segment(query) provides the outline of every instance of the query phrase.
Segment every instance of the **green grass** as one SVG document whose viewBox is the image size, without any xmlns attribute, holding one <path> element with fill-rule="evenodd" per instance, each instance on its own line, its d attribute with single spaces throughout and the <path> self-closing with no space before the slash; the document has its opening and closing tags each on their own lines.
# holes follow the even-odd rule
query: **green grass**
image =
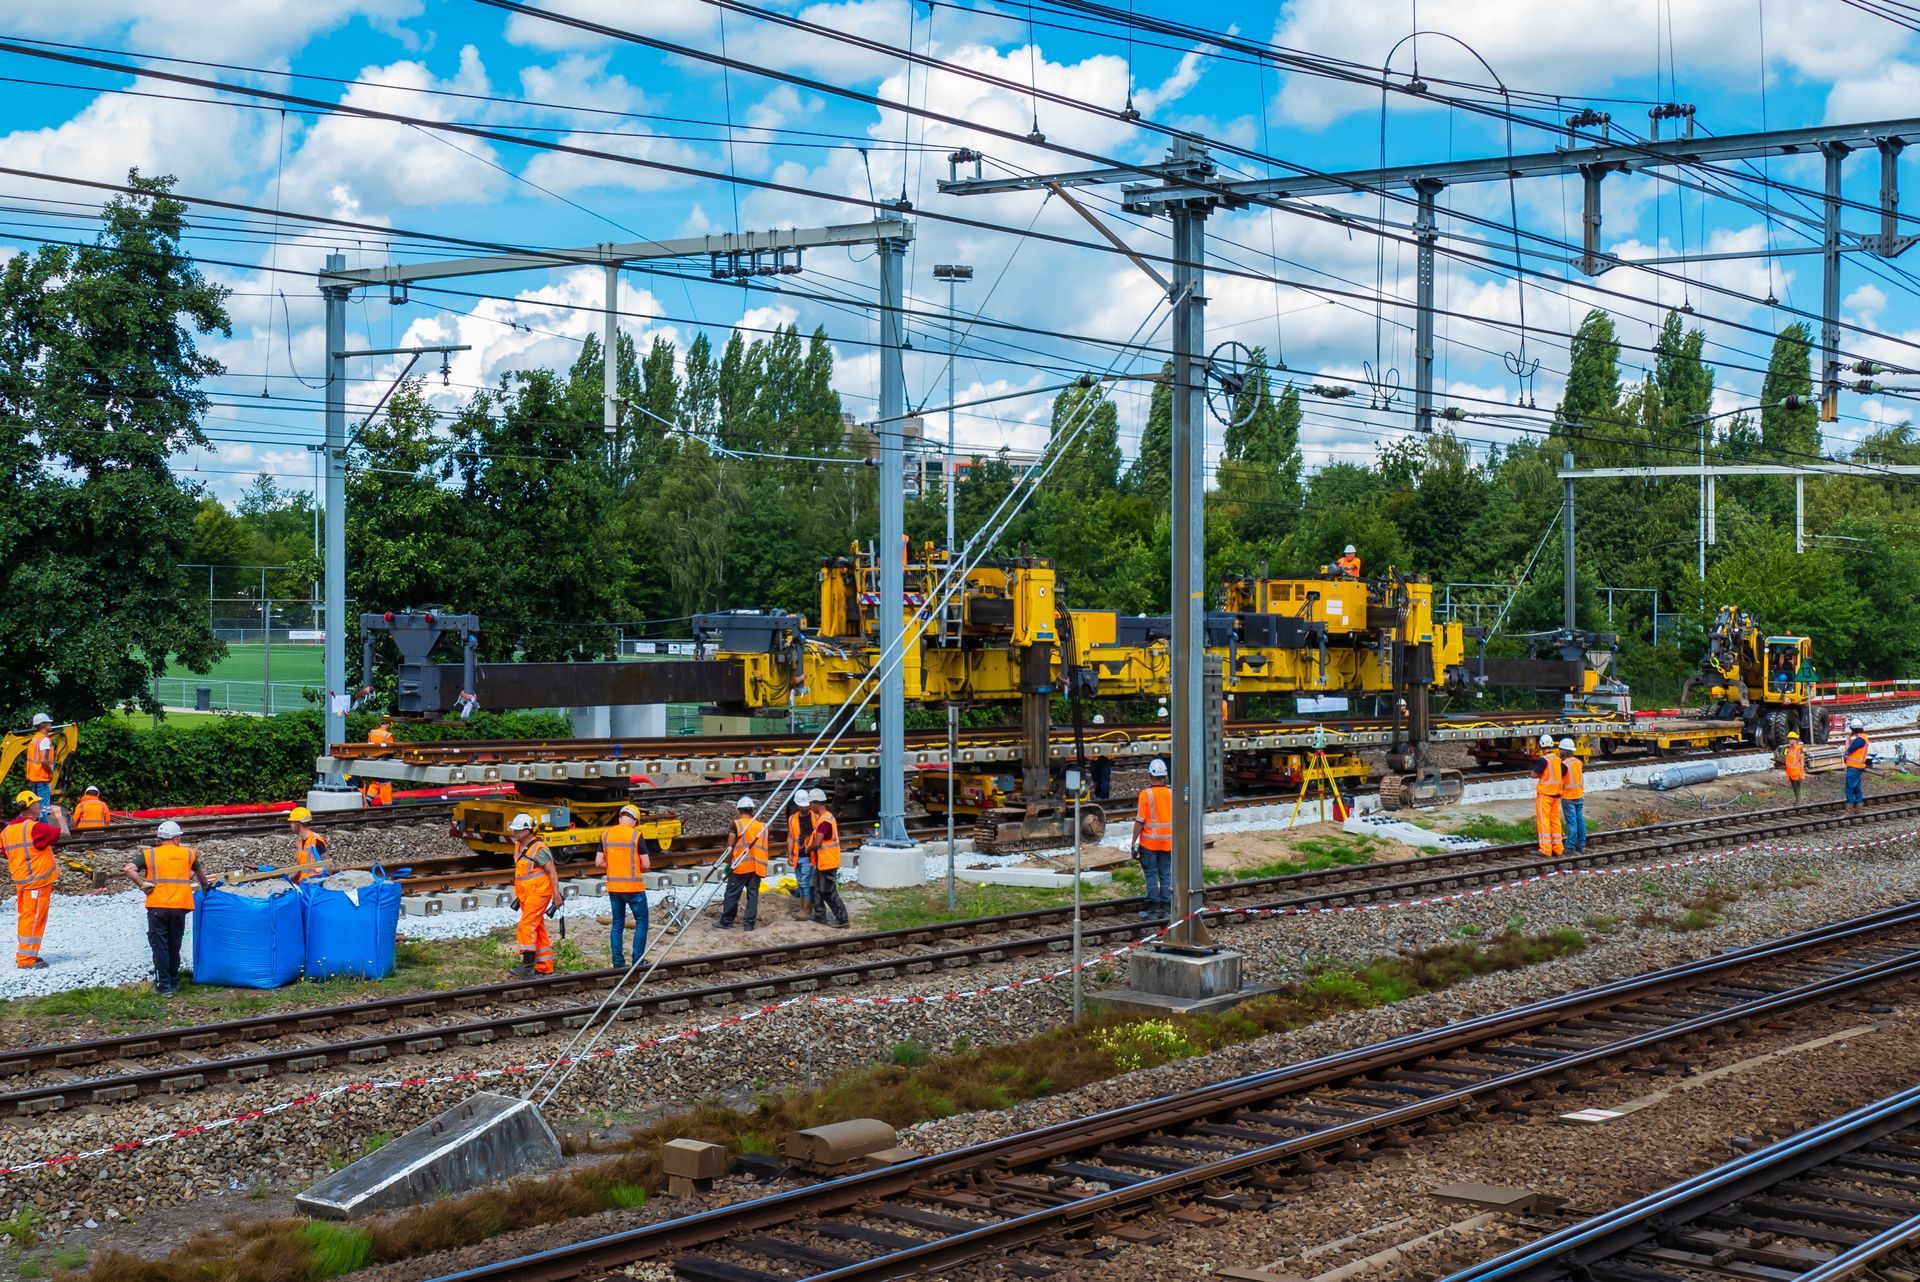
<svg viewBox="0 0 1920 1282">
<path fill-rule="evenodd" d="M 1496 845 L 1531 842 L 1537 839 L 1537 834 L 1531 821 L 1517 820 L 1503 820 L 1485 815 L 1474 815 L 1462 824 L 1452 829 L 1454 835 L 1487 841 Z"/>
<path fill-rule="evenodd" d="M 311 1253 L 312 1266 L 308 1275 L 317 1282 L 340 1277 L 363 1268 L 371 1261 L 373 1243 L 371 1235 L 364 1229 L 322 1221 L 314 1221 L 303 1226 L 301 1236 Z"/>
<path fill-rule="evenodd" d="M 87 1257 L 87 1249 L 79 1246 L 54 1247 L 49 1254 L 53 1262 L 59 1268 L 69 1270 L 77 1269 L 85 1264 Z"/>
<path fill-rule="evenodd" d="M 861 914 L 859 927 L 873 931 L 907 929 L 974 917 L 1004 914 L 1072 904 L 1072 890 L 960 884 L 956 892 L 956 907 L 948 909 L 945 884 L 895 892 L 876 893 Z M 1082 900 L 1100 897 L 1104 888 L 1084 887 Z"/>
<path fill-rule="evenodd" d="M 37 1243 L 39 1234 L 38 1225 L 44 1221 L 44 1215 L 32 1206 L 27 1206 L 11 1217 L 0 1220 L 0 1237 L 5 1237 L 16 1247 L 23 1249 L 29 1248 Z"/>
<path fill-rule="evenodd" d="M 178 728 L 192 728 L 212 724 L 229 714 L 186 712 L 166 712 L 163 719 L 166 725 Z M 151 714 L 140 712 L 129 713 L 122 710 L 113 710 L 104 714 L 102 719 L 115 722 L 134 729 L 150 729 L 154 723 Z"/>
<path fill-rule="evenodd" d="M 162 677 L 239 682 L 260 682 L 267 662 L 266 648 L 258 643 L 229 643 L 227 656 L 213 664 L 207 674 L 192 673 L 182 665 L 171 664 Z M 320 644 L 298 643 L 275 643 L 271 653 L 271 679 L 276 683 L 323 684 L 323 648 Z"/>
</svg>

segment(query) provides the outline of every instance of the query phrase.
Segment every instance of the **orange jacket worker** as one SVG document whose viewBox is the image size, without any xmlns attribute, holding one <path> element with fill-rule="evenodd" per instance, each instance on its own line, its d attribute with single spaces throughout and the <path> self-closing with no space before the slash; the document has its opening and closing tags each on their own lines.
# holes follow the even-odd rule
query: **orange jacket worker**
<svg viewBox="0 0 1920 1282">
<path fill-rule="evenodd" d="M 60 827 L 42 821 L 43 805 L 37 793 L 23 790 L 14 799 L 20 808 L 14 820 L 0 829 L 0 847 L 4 848 L 10 874 L 16 889 L 16 967 L 23 969 L 46 969 L 47 963 L 40 957 L 58 868 L 51 849 L 66 824 L 57 807 L 52 808 Z"/>
<path fill-rule="evenodd" d="M 186 921 L 194 906 L 193 887 L 196 881 L 203 890 L 211 886 L 198 862 L 198 851 L 181 843 L 182 829 L 177 822 L 167 820 L 158 827 L 158 844 L 141 850 L 141 864 L 128 863 L 122 868 L 127 878 L 146 892 L 147 933 L 155 970 L 154 992 L 171 996 L 178 991 L 181 948 Z"/>
<path fill-rule="evenodd" d="M 521 954 L 521 964 L 510 973 L 517 978 L 528 978 L 535 974 L 551 974 L 554 970 L 554 954 L 546 920 L 558 914 L 563 899 L 554 862 L 549 847 L 536 835 L 534 821 L 528 813 L 520 812 L 509 823 L 509 833 L 515 845 L 514 878 L 514 895 L 519 914 L 516 941 Z"/>
<path fill-rule="evenodd" d="M 1148 764 L 1149 784 L 1139 793 L 1133 840 L 1134 852 L 1142 867 L 1147 905 L 1140 914 L 1143 919 L 1170 914 L 1172 909 L 1171 870 L 1173 839 L 1173 810 L 1166 763 L 1156 757 Z"/>
<path fill-rule="evenodd" d="M 1546 856 L 1558 856 L 1566 851 L 1560 801 L 1564 783 L 1564 770 L 1551 736 L 1541 735 L 1540 754 L 1532 767 L 1536 778 L 1535 818 L 1539 853 Z"/>
<path fill-rule="evenodd" d="M 89 785 L 73 810 L 72 825 L 75 831 L 99 830 L 108 827 L 111 822 L 111 810 L 101 796 L 98 787 Z"/>
</svg>

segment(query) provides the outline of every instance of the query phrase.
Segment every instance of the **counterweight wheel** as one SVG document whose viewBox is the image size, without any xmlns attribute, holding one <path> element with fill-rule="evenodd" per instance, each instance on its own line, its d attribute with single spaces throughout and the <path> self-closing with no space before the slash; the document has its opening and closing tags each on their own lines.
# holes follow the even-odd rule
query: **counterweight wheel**
<svg viewBox="0 0 1920 1282">
<path fill-rule="evenodd" d="M 1788 731 L 1793 728 L 1789 713 L 1784 710 L 1775 710 L 1767 713 L 1763 720 L 1763 741 L 1765 746 L 1771 749 L 1777 749 L 1785 744 Z"/>
</svg>

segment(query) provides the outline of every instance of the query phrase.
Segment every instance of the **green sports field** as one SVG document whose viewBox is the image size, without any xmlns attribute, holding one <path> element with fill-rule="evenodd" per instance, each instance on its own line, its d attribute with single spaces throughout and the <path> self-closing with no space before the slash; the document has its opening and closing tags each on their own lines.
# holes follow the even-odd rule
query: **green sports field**
<svg viewBox="0 0 1920 1282">
<path fill-rule="evenodd" d="M 196 674 L 182 667 L 171 667 L 160 679 L 159 699 L 165 707 L 189 709 L 197 707 L 198 690 L 208 690 L 211 711 L 263 712 L 269 709 L 263 682 L 269 660 L 267 648 L 258 642 L 229 642 L 227 656 L 214 664 L 207 675 Z M 276 642 L 271 648 L 272 711 L 292 711 L 304 706 L 303 690 L 322 686 L 323 649 L 319 644 Z"/>
</svg>

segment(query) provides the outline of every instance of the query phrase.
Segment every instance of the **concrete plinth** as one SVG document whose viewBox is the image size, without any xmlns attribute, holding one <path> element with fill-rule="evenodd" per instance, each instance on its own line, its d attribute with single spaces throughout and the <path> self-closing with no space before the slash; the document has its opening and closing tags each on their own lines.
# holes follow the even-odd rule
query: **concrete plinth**
<svg viewBox="0 0 1920 1282">
<path fill-rule="evenodd" d="M 961 868 L 956 871 L 956 880 L 973 884 L 1061 889 L 1071 889 L 1074 881 L 1073 871 L 1031 866 L 1005 866 L 994 868 Z M 1109 871 L 1085 870 L 1079 875 L 1083 887 L 1096 887 L 1110 883 L 1113 878 Z"/>
<path fill-rule="evenodd" d="M 926 884 L 925 847 L 918 845 L 902 847 L 885 847 L 868 844 L 861 848 L 859 866 L 859 885 L 876 889 L 914 887 Z"/>
<path fill-rule="evenodd" d="M 351 811 L 363 809 L 364 798 L 358 790 L 350 788 L 316 788 L 309 791 L 306 796 L 305 805 L 312 813 Z"/>
<path fill-rule="evenodd" d="M 1089 1000 L 1122 1012 L 1147 1015 L 1174 1013 L 1189 1014 L 1227 1009 L 1252 997 L 1276 991 L 1276 986 L 1243 987 L 1241 954 L 1230 949 L 1187 949 L 1164 946 L 1137 950 L 1129 960 L 1129 988 L 1092 993 Z"/>
<path fill-rule="evenodd" d="M 557 1137 L 531 1102 L 483 1091 L 324 1179 L 294 1199 L 298 1210 L 322 1218 L 343 1219 L 421 1204 L 439 1197 L 561 1166 L 562 1156 Z"/>
</svg>

